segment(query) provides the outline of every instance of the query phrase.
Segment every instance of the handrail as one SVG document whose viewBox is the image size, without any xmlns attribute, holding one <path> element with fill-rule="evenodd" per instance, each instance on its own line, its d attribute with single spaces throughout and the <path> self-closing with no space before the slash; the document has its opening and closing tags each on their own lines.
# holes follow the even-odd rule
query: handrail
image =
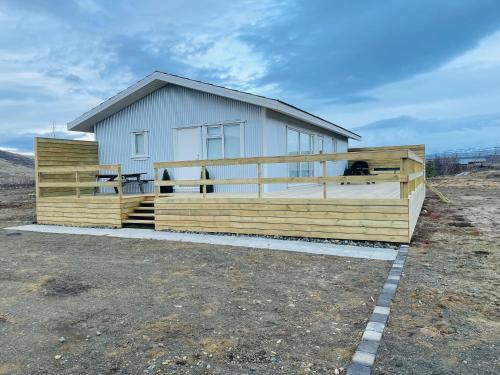
<svg viewBox="0 0 500 375">
<path fill-rule="evenodd" d="M 258 198 L 262 198 L 262 185 L 280 183 L 314 183 L 323 185 L 323 198 L 327 198 L 327 183 L 340 183 L 386 181 L 399 181 L 401 185 L 401 198 L 407 198 L 422 181 L 418 180 L 423 176 L 423 160 L 410 150 L 401 150 L 367 151 L 303 155 L 241 158 L 160 162 L 153 163 L 155 176 L 154 187 L 156 197 L 160 196 L 159 190 L 160 186 L 200 186 L 203 197 L 206 197 L 206 185 L 258 185 Z M 326 162 L 338 160 L 364 160 L 369 161 L 388 160 L 400 161 L 400 173 L 359 176 L 327 176 Z M 262 177 L 262 164 L 292 163 L 307 163 L 309 162 L 321 162 L 322 176 L 296 177 Z M 257 166 L 257 177 L 245 178 L 213 179 L 206 179 L 204 172 L 208 166 L 248 165 L 253 164 Z M 160 181 L 158 170 L 168 168 L 181 168 L 184 167 L 202 167 L 201 179 Z"/>
<path fill-rule="evenodd" d="M 417 162 L 418 163 L 423 164 L 423 160 L 414 152 L 410 150 L 408 150 L 408 158 Z"/>
<path fill-rule="evenodd" d="M 156 162 L 153 164 L 154 168 L 165 168 L 205 166 L 235 165 L 256 164 L 260 163 L 269 164 L 304 162 L 336 161 L 337 160 L 375 160 L 398 159 L 409 156 L 409 150 L 396 150 L 394 151 L 375 151 L 355 152 L 329 153 L 306 155 L 282 156 L 260 157 L 237 158 L 201 160 L 175 161 L 169 162 Z"/>
<path fill-rule="evenodd" d="M 82 172 L 88 171 L 88 172 L 100 170 L 118 170 L 121 164 L 112 164 L 110 165 L 85 165 L 63 166 L 39 167 L 37 172 L 46 173 L 53 173 L 55 174 L 63 172 L 73 172 L 77 171 Z"/>
</svg>

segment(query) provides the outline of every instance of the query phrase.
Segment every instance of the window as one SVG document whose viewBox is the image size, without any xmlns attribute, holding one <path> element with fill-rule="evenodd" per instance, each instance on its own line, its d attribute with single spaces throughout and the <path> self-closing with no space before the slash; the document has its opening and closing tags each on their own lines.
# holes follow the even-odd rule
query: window
<svg viewBox="0 0 500 375">
<path fill-rule="evenodd" d="M 319 136 L 318 139 L 318 153 L 320 154 L 324 153 L 324 138 L 321 136 Z"/>
<path fill-rule="evenodd" d="M 148 147 L 147 132 L 145 131 L 135 131 L 131 133 L 132 137 L 132 157 L 135 158 L 143 158 L 148 157 Z"/>
<path fill-rule="evenodd" d="M 337 139 L 333 138 L 332 139 L 332 150 L 333 152 L 337 152 L 338 150 L 338 143 Z"/>
<path fill-rule="evenodd" d="M 220 126 L 211 126 L 207 128 L 207 159 L 219 159 L 223 157 L 222 152 L 222 135 Z"/>
<path fill-rule="evenodd" d="M 241 128 L 240 124 L 228 124 L 224 125 L 207 126 L 206 132 L 207 138 L 207 159 L 233 158 L 237 158 L 241 156 Z"/>
<path fill-rule="evenodd" d="M 302 132 L 289 128 L 287 130 L 287 149 L 288 155 L 299 155 L 312 154 L 313 150 L 312 144 L 313 138 L 312 134 Z M 313 176 L 313 163 L 309 162 L 304 162 L 300 163 L 289 163 L 289 177 L 306 177 Z"/>
</svg>

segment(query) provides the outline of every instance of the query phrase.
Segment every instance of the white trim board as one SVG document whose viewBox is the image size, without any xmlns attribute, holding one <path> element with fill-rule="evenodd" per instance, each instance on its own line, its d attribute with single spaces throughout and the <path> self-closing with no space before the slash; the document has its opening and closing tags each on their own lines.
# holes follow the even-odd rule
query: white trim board
<svg viewBox="0 0 500 375">
<path fill-rule="evenodd" d="M 53 225 L 45 225 L 33 224 L 6 228 L 3 229 L 47 233 L 104 236 L 123 238 L 145 239 L 184 242 L 230 246 L 245 247 L 259 249 L 288 251 L 324 255 L 328 255 L 366 259 L 391 261 L 395 259 L 398 251 L 394 249 L 386 248 L 368 247 L 344 245 L 339 245 L 328 243 L 321 243 L 291 240 L 285 240 L 256 237 L 205 234 L 170 232 L 163 232 L 150 229 L 123 228 L 119 229 L 88 228 L 76 227 L 69 227 Z"/>
</svg>

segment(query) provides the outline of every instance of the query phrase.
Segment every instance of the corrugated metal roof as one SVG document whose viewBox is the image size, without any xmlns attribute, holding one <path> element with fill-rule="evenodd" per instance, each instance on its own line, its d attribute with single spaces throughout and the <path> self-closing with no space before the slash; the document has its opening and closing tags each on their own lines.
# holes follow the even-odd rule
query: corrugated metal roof
<svg viewBox="0 0 500 375">
<path fill-rule="evenodd" d="M 264 107 L 287 115 L 353 139 L 361 140 L 361 136 L 335 124 L 282 101 L 207 83 L 157 71 L 156 71 L 141 80 L 72 121 L 68 123 L 68 130 L 87 132 L 93 132 L 93 125 L 99 122 L 158 89 L 168 84 L 172 84 L 197 90 Z"/>
</svg>

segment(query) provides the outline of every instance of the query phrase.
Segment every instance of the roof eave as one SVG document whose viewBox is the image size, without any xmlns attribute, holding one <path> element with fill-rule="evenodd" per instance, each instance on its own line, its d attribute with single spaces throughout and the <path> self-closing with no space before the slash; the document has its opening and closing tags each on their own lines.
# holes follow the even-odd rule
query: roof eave
<svg viewBox="0 0 500 375">
<path fill-rule="evenodd" d="M 121 109 L 129 105 L 150 93 L 167 84 L 165 81 L 157 80 L 157 72 L 155 72 L 103 102 L 97 106 L 86 112 L 77 118 L 67 123 L 67 129 L 71 131 L 90 132 L 94 132 L 93 125 L 98 122 L 108 117 L 115 108 Z"/>
<path fill-rule="evenodd" d="M 117 111 L 129 105 L 150 93 L 168 84 L 173 84 L 241 101 L 271 109 L 284 114 L 320 127 L 353 139 L 360 140 L 361 136 L 339 126 L 279 101 L 274 99 L 267 98 L 238 91 L 177 76 L 156 71 L 148 76 L 70 122 L 66 125 L 69 131 L 94 132 L 94 124 L 108 117 Z"/>
</svg>

